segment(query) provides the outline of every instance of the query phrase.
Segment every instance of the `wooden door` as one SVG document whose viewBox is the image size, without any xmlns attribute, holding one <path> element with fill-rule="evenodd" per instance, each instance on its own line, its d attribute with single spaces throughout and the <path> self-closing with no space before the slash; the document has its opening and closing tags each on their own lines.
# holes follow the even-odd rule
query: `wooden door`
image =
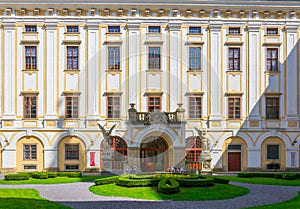
<svg viewBox="0 0 300 209">
<path fill-rule="evenodd" d="M 228 171 L 241 171 L 241 152 L 228 152 Z"/>
</svg>

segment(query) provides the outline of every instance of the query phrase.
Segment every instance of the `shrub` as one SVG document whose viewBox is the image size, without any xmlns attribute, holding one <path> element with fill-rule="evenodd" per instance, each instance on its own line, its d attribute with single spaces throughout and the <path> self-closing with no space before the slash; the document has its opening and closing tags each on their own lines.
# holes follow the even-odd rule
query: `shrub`
<svg viewBox="0 0 300 209">
<path fill-rule="evenodd" d="M 238 177 L 245 178 L 252 178 L 253 177 L 253 173 L 246 173 L 240 172 L 242 173 L 238 173 Z"/>
<path fill-rule="evenodd" d="M 213 179 L 214 183 L 227 184 L 229 183 L 229 180 L 227 179 L 225 179 L 217 177 L 213 177 Z"/>
<path fill-rule="evenodd" d="M 274 174 L 276 173 L 264 172 L 258 172 L 256 173 L 252 173 L 252 177 L 262 177 L 265 178 L 263 177 L 268 178 L 274 178 Z"/>
<path fill-rule="evenodd" d="M 78 177 L 82 177 L 82 173 L 80 172 L 68 172 L 68 173 L 67 177 L 74 178 Z"/>
<path fill-rule="evenodd" d="M 26 173 L 21 173 L 19 174 L 6 174 L 4 178 L 6 180 L 27 180 L 31 177 Z"/>
<path fill-rule="evenodd" d="M 116 183 L 116 184 L 120 186 L 131 187 L 139 187 L 152 186 L 156 186 L 158 181 L 158 180 L 154 178 L 142 179 L 130 179 L 124 176 L 125 177 L 119 177 Z"/>
<path fill-rule="evenodd" d="M 279 179 L 283 179 L 283 177 L 284 173 L 275 173 L 274 176 L 274 178 Z"/>
<path fill-rule="evenodd" d="M 32 173 L 32 178 L 41 179 L 47 179 L 48 177 L 48 173 L 44 172 L 46 173 L 40 172 L 34 172 L 36 173 Z"/>
<path fill-rule="evenodd" d="M 214 180 L 212 178 L 209 178 L 205 179 L 176 179 L 178 182 L 180 186 L 187 187 L 206 187 L 213 186 L 214 184 Z"/>
<path fill-rule="evenodd" d="M 292 173 L 285 173 L 287 174 L 283 174 L 283 179 L 288 180 L 292 180 L 296 179 L 296 174 Z"/>
<path fill-rule="evenodd" d="M 57 177 L 57 173 L 55 172 L 48 172 L 48 178 L 56 178 Z"/>
<path fill-rule="evenodd" d="M 160 182 L 159 180 L 158 187 L 158 192 L 164 194 L 171 194 L 178 193 L 180 191 L 179 184 L 175 179 L 171 178 L 163 178 Z"/>
<path fill-rule="evenodd" d="M 112 184 L 117 182 L 115 181 L 117 181 L 119 177 L 117 176 L 111 176 L 113 177 L 109 177 L 98 179 L 95 180 L 95 185 L 99 185 Z"/>
</svg>

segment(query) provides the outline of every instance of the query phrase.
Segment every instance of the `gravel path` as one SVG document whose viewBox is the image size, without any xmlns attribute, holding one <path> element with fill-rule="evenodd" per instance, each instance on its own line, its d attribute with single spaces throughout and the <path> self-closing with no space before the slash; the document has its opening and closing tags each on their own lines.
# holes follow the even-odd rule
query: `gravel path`
<svg viewBox="0 0 300 209">
<path fill-rule="evenodd" d="M 300 191 L 300 187 L 282 186 L 259 185 L 234 182 L 230 184 L 246 187 L 250 189 L 250 192 L 246 195 L 232 199 L 212 201 L 152 201 L 118 197 L 108 197 L 95 195 L 88 190 L 89 186 L 91 186 L 95 183 L 87 182 L 80 182 L 78 183 L 47 185 L 0 185 L 0 188 L 32 188 L 39 191 L 41 196 L 49 200 L 61 203 L 76 209 L 119 209 L 117 208 L 126 209 L 138 208 L 149 209 L 183 209 L 211 208 L 214 209 L 233 209 L 269 204 L 280 202 L 290 199 L 296 196 L 298 191 Z"/>
</svg>

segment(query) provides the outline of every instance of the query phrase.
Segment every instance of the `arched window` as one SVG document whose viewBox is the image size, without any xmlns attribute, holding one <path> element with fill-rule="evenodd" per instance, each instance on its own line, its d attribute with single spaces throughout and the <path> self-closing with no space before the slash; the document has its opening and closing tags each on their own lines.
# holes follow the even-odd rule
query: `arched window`
<svg viewBox="0 0 300 209">
<path fill-rule="evenodd" d="M 201 156 L 200 156 L 202 149 L 202 144 L 200 139 L 198 135 L 197 137 L 188 137 L 186 140 L 185 154 L 186 154 L 185 158 L 186 168 L 188 170 L 197 170 L 201 169 L 201 165 L 200 160 Z"/>
<path fill-rule="evenodd" d="M 116 136 L 112 136 L 110 140 L 110 143 L 111 149 L 113 152 L 113 156 L 112 169 L 117 170 L 123 170 L 124 166 L 124 163 L 127 161 L 128 151 L 127 145 L 125 141 L 120 137 Z M 104 139 L 101 144 L 101 148 L 100 151 L 101 153 L 100 158 L 101 156 L 100 162 L 101 160 L 100 166 L 102 170 L 102 155 Z"/>
</svg>

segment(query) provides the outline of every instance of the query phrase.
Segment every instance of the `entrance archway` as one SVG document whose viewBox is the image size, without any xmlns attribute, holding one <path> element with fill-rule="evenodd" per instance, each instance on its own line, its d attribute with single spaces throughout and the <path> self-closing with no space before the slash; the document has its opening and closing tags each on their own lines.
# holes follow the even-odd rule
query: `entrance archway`
<svg viewBox="0 0 300 209">
<path fill-rule="evenodd" d="M 118 171 L 122 172 L 124 168 L 124 164 L 127 162 L 128 150 L 125 140 L 120 137 L 116 136 L 112 136 L 110 140 L 110 142 L 111 150 L 113 151 L 112 168 L 114 171 Z M 102 155 L 103 151 L 104 139 L 101 144 L 100 153 L 100 169 L 101 171 L 103 167 L 102 160 Z"/>
<path fill-rule="evenodd" d="M 144 172 L 165 171 L 167 171 L 169 166 L 168 165 L 169 158 L 168 153 L 168 145 L 165 140 L 161 137 L 149 137 L 141 143 L 140 153 L 141 167 L 141 171 Z"/>
<path fill-rule="evenodd" d="M 42 143 L 38 138 L 30 136 L 31 137 L 24 137 L 18 140 L 17 144 L 16 145 L 16 172 L 37 171 L 39 172 L 43 171 L 44 167 L 44 147 Z"/>
<path fill-rule="evenodd" d="M 200 170 L 202 169 L 201 158 L 202 144 L 200 138 L 201 137 L 197 137 L 191 136 L 193 137 L 189 137 L 186 139 L 185 156 L 185 169 L 188 170 Z"/>
</svg>

